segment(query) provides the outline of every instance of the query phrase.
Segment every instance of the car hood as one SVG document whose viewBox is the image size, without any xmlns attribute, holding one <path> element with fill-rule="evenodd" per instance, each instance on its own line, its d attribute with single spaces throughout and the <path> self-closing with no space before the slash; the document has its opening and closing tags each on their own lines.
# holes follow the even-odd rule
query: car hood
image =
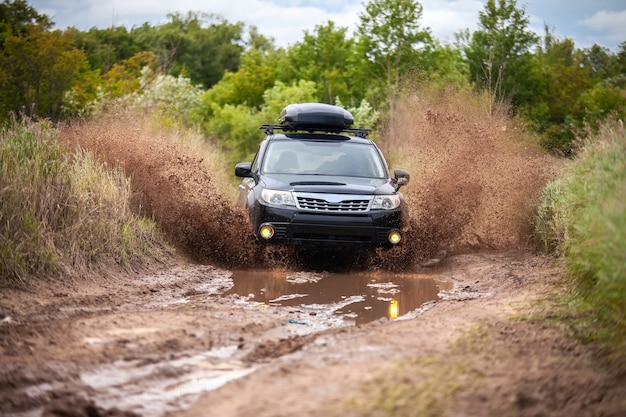
<svg viewBox="0 0 626 417">
<path fill-rule="evenodd" d="M 309 175 L 277 174 L 263 176 L 262 181 L 265 187 L 271 189 L 278 190 L 315 193 L 321 193 L 374 195 L 379 194 L 393 194 L 395 189 L 390 179 L 378 178 L 368 178 L 337 176 Z"/>
</svg>

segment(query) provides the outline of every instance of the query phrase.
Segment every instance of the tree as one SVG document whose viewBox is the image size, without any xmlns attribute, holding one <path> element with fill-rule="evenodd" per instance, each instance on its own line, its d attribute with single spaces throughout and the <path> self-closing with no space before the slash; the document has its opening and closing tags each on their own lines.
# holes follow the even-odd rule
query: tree
<svg viewBox="0 0 626 417">
<path fill-rule="evenodd" d="M 37 26 L 47 30 L 54 25 L 47 15 L 38 13 L 33 7 L 29 6 L 25 0 L 4 0 L 0 5 L 0 47 L 2 47 L 5 37 L 10 34 L 14 36 L 24 36 L 28 34 L 33 26 Z"/>
<path fill-rule="evenodd" d="M 3 92 L 0 102 L 0 117 L 5 117 L 8 111 L 24 111 L 30 114 L 57 119 L 62 115 L 65 95 L 71 88 L 78 73 L 87 71 L 88 64 L 84 53 L 73 45 L 71 35 L 58 30 L 48 31 L 46 22 L 38 24 L 27 24 L 27 34 L 20 33 L 16 35 L 10 31 L 5 37 L 0 56 L 0 88 Z"/>
<path fill-rule="evenodd" d="M 144 25 L 138 29 L 128 30 L 123 26 L 117 26 L 104 29 L 92 28 L 85 32 L 74 30 L 74 42 L 76 46 L 84 51 L 92 69 L 97 70 L 102 74 L 108 72 L 115 64 L 127 59 L 140 52 L 145 51 L 149 51 L 153 49 L 146 36 L 139 36 L 148 28 Z M 154 28 L 147 29 L 154 31 Z"/>
<path fill-rule="evenodd" d="M 620 74 L 626 76 L 626 41 L 625 41 L 620 44 L 620 49 L 617 54 L 618 70 Z"/>
<path fill-rule="evenodd" d="M 596 44 L 591 47 L 583 50 L 583 65 L 590 69 L 590 75 L 592 79 L 601 80 L 609 79 L 618 75 L 619 73 L 619 68 L 618 57 L 612 53 L 609 49 Z"/>
<path fill-rule="evenodd" d="M 580 107 L 579 97 L 593 85 L 590 79 L 590 68 L 583 65 L 583 53 L 576 48 L 573 39 L 557 39 L 546 27 L 546 34 L 543 45 L 537 48 L 532 60 L 533 72 L 524 85 L 526 96 L 522 103 L 518 105 L 518 112 L 528 118 L 535 129 L 543 134 L 543 144 L 545 148 L 567 154 L 571 152 L 571 142 L 573 138 L 572 127 L 576 127 L 577 121 L 583 121 L 578 117 L 585 112 Z"/>
<path fill-rule="evenodd" d="M 101 77 L 103 86 L 102 87 L 105 100 L 119 98 L 137 92 L 141 87 L 143 71 L 145 67 L 149 68 L 154 73 L 156 57 L 153 52 L 144 51 L 136 54 L 131 57 L 113 65 L 109 71 Z M 150 82 L 144 82 L 145 85 Z"/>
<path fill-rule="evenodd" d="M 239 65 L 240 57 L 243 51 L 242 41 L 243 23 L 232 24 L 218 15 L 189 12 L 185 17 L 178 13 L 169 14 L 169 22 L 159 27 L 156 33 L 157 39 L 157 50 L 155 51 L 171 74 L 188 76 L 195 83 L 202 84 L 205 88 L 209 88 L 218 82 L 226 71 L 236 71 Z"/>
<path fill-rule="evenodd" d="M 372 0 L 366 5 L 365 12 L 360 15 L 360 24 L 358 28 L 358 47 L 361 55 L 364 59 L 363 74 L 364 79 L 374 77 L 385 92 L 392 115 L 402 78 L 406 73 L 418 65 L 421 53 L 427 51 L 432 44 L 432 40 L 429 29 L 421 29 L 419 22 L 422 16 L 423 8 L 419 2 L 412 0 Z"/>
<path fill-rule="evenodd" d="M 347 28 L 337 28 L 331 20 L 324 25 L 319 25 L 315 27 L 314 33 L 305 32 L 304 39 L 300 42 L 295 43 L 287 52 L 289 64 L 292 73 L 290 79 L 296 80 L 303 79 L 315 82 L 318 89 L 317 95 L 320 101 L 332 104 L 337 96 L 350 100 L 358 99 L 360 95 L 355 91 L 353 83 L 354 75 L 349 65 L 354 61 L 355 43 L 353 39 L 347 37 Z"/>
<path fill-rule="evenodd" d="M 203 96 L 204 112 L 209 117 L 211 113 L 211 106 L 215 104 L 222 106 L 226 104 L 237 105 L 241 104 L 258 110 L 263 103 L 263 93 L 274 85 L 276 78 L 276 69 L 282 55 L 281 51 L 271 50 L 264 51 L 256 49 L 250 49 L 242 54 L 240 66 L 236 72 L 227 71 L 219 82 L 207 91 Z"/>
<path fill-rule="evenodd" d="M 479 12 L 479 30 L 473 33 L 468 44 L 463 48 L 468 61 L 471 79 L 478 83 L 479 88 L 488 89 L 493 96 L 500 100 L 510 99 L 515 101 L 515 96 L 517 84 L 525 76 L 531 56 L 530 49 L 537 44 L 539 37 L 527 29 L 529 20 L 524 7 L 518 9 L 516 0 L 488 0 L 483 11 Z"/>
</svg>

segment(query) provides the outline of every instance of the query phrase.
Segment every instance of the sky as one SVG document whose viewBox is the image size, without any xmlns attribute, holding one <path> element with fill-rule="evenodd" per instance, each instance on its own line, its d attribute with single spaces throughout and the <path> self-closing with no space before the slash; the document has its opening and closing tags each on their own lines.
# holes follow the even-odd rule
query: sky
<svg viewBox="0 0 626 417">
<path fill-rule="evenodd" d="M 27 0 L 38 12 L 48 15 L 55 23 L 55 28 L 64 29 L 71 26 L 81 30 L 87 30 L 93 27 L 104 28 L 115 26 L 125 26 L 129 29 L 147 22 L 152 25 L 167 23 L 167 14 L 194 12 L 218 14 L 230 23 L 241 22 L 248 26 L 256 26 L 262 35 L 273 38 L 277 45 L 286 47 L 302 40 L 305 31 L 312 33 L 317 25 L 325 25 L 330 19 L 339 27 L 345 27 L 352 31 L 357 27 L 360 14 L 364 13 L 366 0 L 177 0 Z M 577 48 L 586 48 L 598 44 L 617 52 L 620 44 L 626 41 L 626 0 L 517 0 L 518 7 L 525 7 L 530 20 L 529 28 L 541 36 L 545 35 L 546 23 L 557 37 L 574 39 Z M 453 41 L 455 33 L 465 29 L 477 30 L 479 12 L 484 10 L 485 0 L 419 0 L 424 9 L 420 25 L 429 29 L 434 38 L 444 43 Z"/>
</svg>

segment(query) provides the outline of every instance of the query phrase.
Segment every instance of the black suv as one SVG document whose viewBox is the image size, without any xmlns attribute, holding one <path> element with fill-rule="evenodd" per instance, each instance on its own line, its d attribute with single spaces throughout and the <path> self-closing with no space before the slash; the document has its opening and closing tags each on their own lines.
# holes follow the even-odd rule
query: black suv
<svg viewBox="0 0 626 417">
<path fill-rule="evenodd" d="M 354 119 L 351 113 L 341 107 L 319 103 L 288 104 L 281 113 L 278 125 L 263 125 L 267 136 L 261 143 L 253 161 L 236 164 L 235 175 L 244 178 L 240 186 L 238 204 L 248 210 L 251 222 L 259 239 L 268 243 L 352 248 L 383 247 L 390 248 L 402 242 L 402 226 L 406 208 L 399 188 L 408 183 L 409 175 L 406 171 L 397 169 L 391 178 L 385 159 L 376 144 L 367 138 L 368 130 L 351 128 Z"/>
</svg>

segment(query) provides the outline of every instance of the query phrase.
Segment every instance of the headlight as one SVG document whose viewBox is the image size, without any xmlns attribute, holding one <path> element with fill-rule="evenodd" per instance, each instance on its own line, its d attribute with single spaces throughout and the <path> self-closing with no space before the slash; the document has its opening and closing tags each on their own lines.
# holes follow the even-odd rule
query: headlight
<svg viewBox="0 0 626 417">
<path fill-rule="evenodd" d="M 374 197 L 372 204 L 371 209 L 383 209 L 387 210 L 394 209 L 400 206 L 400 197 L 397 195 L 380 195 Z"/>
<path fill-rule="evenodd" d="M 264 189 L 261 194 L 261 197 L 266 203 L 274 205 L 278 205 L 295 206 L 295 200 L 292 193 L 288 191 L 277 191 L 268 189 Z"/>
</svg>

